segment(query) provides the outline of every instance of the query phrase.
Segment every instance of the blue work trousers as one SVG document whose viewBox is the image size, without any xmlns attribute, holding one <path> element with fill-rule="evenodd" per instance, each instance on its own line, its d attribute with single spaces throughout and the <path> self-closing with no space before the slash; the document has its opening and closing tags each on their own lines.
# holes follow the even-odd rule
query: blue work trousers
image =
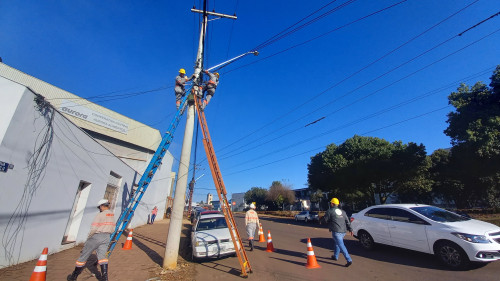
<svg viewBox="0 0 500 281">
<path fill-rule="evenodd" d="M 338 259 L 340 251 L 343 254 L 347 262 L 352 262 L 352 260 L 344 244 L 343 239 L 346 233 L 334 232 L 332 232 L 332 237 L 334 241 L 334 255 L 335 259 Z"/>
</svg>

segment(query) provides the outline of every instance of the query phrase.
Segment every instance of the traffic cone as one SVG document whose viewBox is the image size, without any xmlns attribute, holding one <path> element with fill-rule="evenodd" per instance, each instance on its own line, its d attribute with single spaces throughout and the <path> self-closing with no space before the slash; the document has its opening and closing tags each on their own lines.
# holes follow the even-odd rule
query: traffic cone
<svg viewBox="0 0 500 281">
<path fill-rule="evenodd" d="M 307 243 L 307 261 L 306 268 L 310 269 L 317 268 L 321 268 L 321 267 L 317 262 L 313 249 L 310 239 L 311 238 L 308 238 Z"/>
<path fill-rule="evenodd" d="M 260 224 L 259 230 L 258 232 L 259 236 L 259 240 L 256 242 L 266 242 L 263 231 L 262 226 L 262 224 Z"/>
<path fill-rule="evenodd" d="M 46 273 L 47 259 L 48 249 L 46 246 L 43 251 L 40 257 L 37 262 L 34 270 L 29 281 L 45 281 L 46 279 Z"/>
<path fill-rule="evenodd" d="M 274 252 L 274 247 L 272 241 L 272 239 L 270 231 L 268 231 L 268 235 L 267 246 L 266 252 Z"/>
<path fill-rule="evenodd" d="M 130 229 L 128 233 L 128 236 L 124 245 L 122 249 L 124 250 L 128 250 L 132 249 L 132 241 L 133 229 Z"/>
</svg>

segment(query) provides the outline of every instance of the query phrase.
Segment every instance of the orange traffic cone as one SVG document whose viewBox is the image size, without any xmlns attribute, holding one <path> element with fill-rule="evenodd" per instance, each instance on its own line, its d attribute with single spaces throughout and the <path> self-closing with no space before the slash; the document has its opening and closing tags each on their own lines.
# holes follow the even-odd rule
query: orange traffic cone
<svg viewBox="0 0 500 281">
<path fill-rule="evenodd" d="M 270 231 L 268 231 L 268 235 L 267 246 L 266 252 L 274 252 L 274 247 L 272 241 L 272 239 Z"/>
<path fill-rule="evenodd" d="M 308 238 L 307 243 L 307 261 L 306 268 L 310 269 L 317 268 L 321 268 L 321 267 L 317 262 L 313 249 L 310 239 L 311 238 Z"/>
<path fill-rule="evenodd" d="M 262 226 L 262 224 L 260 224 L 259 230 L 258 232 L 259 236 L 259 240 L 256 242 L 266 242 L 263 231 Z"/>
<path fill-rule="evenodd" d="M 133 229 L 130 229 L 128 233 L 128 236 L 124 245 L 122 249 L 124 250 L 128 250 L 132 249 L 132 241 Z"/>
<path fill-rule="evenodd" d="M 46 246 L 43 251 L 40 257 L 37 262 L 34 270 L 29 281 L 45 281 L 46 279 L 46 273 L 47 259 L 48 249 Z"/>
</svg>

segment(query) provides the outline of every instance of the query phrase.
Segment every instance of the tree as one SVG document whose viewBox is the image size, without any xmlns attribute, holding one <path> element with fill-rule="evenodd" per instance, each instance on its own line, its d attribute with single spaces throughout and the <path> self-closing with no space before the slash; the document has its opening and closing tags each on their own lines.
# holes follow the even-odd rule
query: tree
<svg viewBox="0 0 500 281">
<path fill-rule="evenodd" d="M 267 197 L 267 201 L 271 203 L 275 209 L 279 209 L 280 208 L 284 209 L 284 205 L 285 203 L 290 204 L 294 203 L 295 199 L 295 195 L 290 186 L 283 183 L 279 181 L 273 181 L 269 189 L 269 191 Z"/>
<path fill-rule="evenodd" d="M 398 142 L 391 143 L 382 139 L 371 137 L 363 137 L 355 135 L 339 146 L 329 145 L 325 151 L 311 158 L 311 162 L 309 166 L 308 181 L 311 189 L 330 191 L 334 196 L 344 198 L 345 201 L 375 204 L 375 195 L 379 199 L 380 203 L 384 204 L 388 197 L 394 194 L 413 191 L 430 191 L 430 182 L 425 180 L 425 175 L 430 163 L 426 156 L 425 148 L 422 144 L 418 145 L 414 143 L 405 144 Z"/>
<path fill-rule="evenodd" d="M 259 187 L 252 187 L 250 190 L 245 193 L 244 198 L 245 202 L 248 204 L 254 202 L 259 206 L 261 206 L 266 205 L 267 195 L 268 191 L 266 189 Z"/>
<path fill-rule="evenodd" d="M 429 169 L 429 174 L 430 178 L 433 182 L 433 188 L 432 188 L 434 195 L 440 198 L 448 204 L 454 203 L 460 206 L 465 206 L 468 198 L 467 194 L 464 190 L 464 185 L 457 179 L 456 168 L 452 166 L 450 149 L 439 149 L 430 154 L 431 166 Z"/>
<path fill-rule="evenodd" d="M 450 163 L 456 170 L 456 178 L 463 186 L 464 193 L 468 194 L 467 202 L 455 202 L 462 207 L 471 207 L 475 204 L 483 202 L 491 207 L 500 208 L 500 66 L 498 66 L 491 77 L 490 87 L 480 82 L 470 87 L 465 84 L 461 84 L 457 91 L 450 94 L 448 98 L 450 103 L 456 109 L 448 114 L 448 128 L 443 132 L 451 138 L 451 158 Z"/>
</svg>

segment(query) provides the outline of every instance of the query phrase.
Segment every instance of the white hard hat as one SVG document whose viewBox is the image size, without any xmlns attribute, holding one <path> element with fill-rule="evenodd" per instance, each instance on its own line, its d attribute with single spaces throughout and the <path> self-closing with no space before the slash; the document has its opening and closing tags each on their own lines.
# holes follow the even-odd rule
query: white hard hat
<svg viewBox="0 0 500 281">
<path fill-rule="evenodd" d="M 102 199 L 96 204 L 99 206 L 103 205 L 104 204 L 109 204 L 109 201 L 106 199 Z"/>
<path fill-rule="evenodd" d="M 255 204 L 251 203 L 249 207 L 252 209 L 255 209 L 256 208 Z"/>
</svg>

